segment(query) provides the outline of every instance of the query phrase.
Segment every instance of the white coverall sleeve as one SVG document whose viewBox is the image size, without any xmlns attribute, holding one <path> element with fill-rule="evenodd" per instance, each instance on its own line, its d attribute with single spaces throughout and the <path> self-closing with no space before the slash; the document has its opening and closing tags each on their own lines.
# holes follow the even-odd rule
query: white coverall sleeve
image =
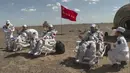
<svg viewBox="0 0 130 73">
<path fill-rule="evenodd" d="M 103 32 L 100 31 L 98 35 L 99 40 L 102 41 L 103 41 L 104 37 Z"/>
<path fill-rule="evenodd" d="M 15 28 L 11 23 L 9 28 L 11 32 L 15 31 Z"/>
<path fill-rule="evenodd" d="M 117 40 L 116 45 L 116 49 L 118 49 L 118 52 L 128 51 L 127 47 L 128 47 L 126 40 L 124 38 L 120 38 L 118 39 Z"/>
<path fill-rule="evenodd" d="M 3 26 L 3 30 L 4 32 L 8 32 L 9 31 L 7 27 L 5 26 Z"/>
<path fill-rule="evenodd" d="M 43 39 L 54 39 L 56 36 L 57 31 L 53 30 L 54 31 L 47 32 L 43 37 Z"/>
<path fill-rule="evenodd" d="M 51 34 L 52 38 L 55 38 L 57 33 L 57 31 L 55 29 L 54 32 L 53 30 Z"/>
</svg>

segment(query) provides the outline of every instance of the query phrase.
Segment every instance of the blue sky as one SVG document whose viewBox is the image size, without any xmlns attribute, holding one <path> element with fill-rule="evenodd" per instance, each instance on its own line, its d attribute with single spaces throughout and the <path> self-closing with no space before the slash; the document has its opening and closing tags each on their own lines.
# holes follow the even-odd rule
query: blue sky
<svg viewBox="0 0 130 73">
<path fill-rule="evenodd" d="M 39 25 L 43 23 L 46 19 L 49 23 L 56 24 L 60 24 L 61 21 L 60 16 L 60 5 L 62 5 L 70 9 L 72 9 L 78 12 L 77 22 L 72 22 L 68 20 L 63 19 L 62 22 L 65 23 L 92 23 L 109 22 L 113 22 L 113 19 L 116 12 L 120 7 L 128 3 L 130 1 L 128 0 L 0 0 L 0 26 L 2 26 L 5 22 L 5 21 L 9 19 L 13 25 L 14 24 L 16 26 L 21 26 L 22 24 L 33 25 Z"/>
</svg>

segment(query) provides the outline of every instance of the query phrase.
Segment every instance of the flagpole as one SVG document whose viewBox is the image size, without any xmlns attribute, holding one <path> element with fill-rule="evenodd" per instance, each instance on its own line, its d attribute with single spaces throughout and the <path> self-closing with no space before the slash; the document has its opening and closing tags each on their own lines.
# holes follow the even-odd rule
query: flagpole
<svg viewBox="0 0 130 73">
<path fill-rule="evenodd" d="M 61 36 L 62 34 L 62 16 L 61 18 Z"/>
<path fill-rule="evenodd" d="M 61 17 L 61 36 L 62 34 L 62 8 L 60 8 L 61 12 L 60 19 Z M 60 5 L 60 7 L 61 7 L 61 6 Z"/>
</svg>

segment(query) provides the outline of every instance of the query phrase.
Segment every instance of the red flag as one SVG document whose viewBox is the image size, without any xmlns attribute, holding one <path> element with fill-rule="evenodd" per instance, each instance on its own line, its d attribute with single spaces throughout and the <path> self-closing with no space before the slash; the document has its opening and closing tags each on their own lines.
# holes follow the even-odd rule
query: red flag
<svg viewBox="0 0 130 73">
<path fill-rule="evenodd" d="M 61 5 L 61 17 L 65 19 L 68 19 L 72 21 L 76 21 L 76 20 L 78 13 L 75 12 L 75 11 L 68 9 Z"/>
</svg>

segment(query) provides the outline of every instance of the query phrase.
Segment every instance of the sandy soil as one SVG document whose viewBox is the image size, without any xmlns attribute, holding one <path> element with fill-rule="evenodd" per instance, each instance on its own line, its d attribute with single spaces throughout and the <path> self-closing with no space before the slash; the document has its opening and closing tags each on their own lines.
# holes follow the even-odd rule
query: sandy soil
<svg viewBox="0 0 130 73">
<path fill-rule="evenodd" d="M 95 69 L 89 71 L 85 71 L 86 67 L 74 64 L 73 62 L 73 58 L 75 55 L 76 54 L 72 51 L 75 49 L 76 40 L 80 40 L 78 38 L 79 31 L 82 31 L 89 28 L 89 25 L 85 25 L 84 24 L 80 25 L 63 25 L 63 30 L 62 32 L 64 35 L 57 35 L 57 40 L 61 40 L 65 45 L 66 49 L 66 52 L 64 54 L 58 55 L 51 55 L 45 56 L 43 55 L 37 58 L 34 58 L 28 55 L 27 53 L 28 49 L 23 50 L 16 53 L 10 52 L 8 52 L 4 51 L 4 38 L 2 30 L 0 28 L 0 73 L 130 73 L 130 65 L 126 67 L 126 68 L 119 71 L 117 70 L 115 70 L 110 67 L 110 63 L 108 59 L 108 58 L 105 57 L 101 60 L 99 65 L 95 67 Z M 112 26 L 112 24 L 101 24 L 99 25 L 101 29 L 101 30 L 111 32 L 110 30 Z M 42 32 L 42 27 L 38 26 L 40 27 L 30 27 L 36 29 L 40 32 Z M 59 34 L 61 33 L 60 28 L 62 26 L 55 26 L 55 27 L 59 32 Z M 110 39 L 106 39 L 110 41 L 111 43 Z M 130 46 L 130 43 L 129 44 Z"/>
</svg>

